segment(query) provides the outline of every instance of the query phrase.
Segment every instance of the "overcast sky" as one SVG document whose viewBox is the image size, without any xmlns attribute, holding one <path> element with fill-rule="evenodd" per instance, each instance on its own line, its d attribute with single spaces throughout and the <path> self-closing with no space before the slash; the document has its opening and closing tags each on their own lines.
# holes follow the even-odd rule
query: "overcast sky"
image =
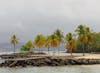
<svg viewBox="0 0 100 73">
<path fill-rule="evenodd" d="M 35 36 L 39 33 L 42 33 L 46 35 L 51 33 L 57 28 L 61 29 L 64 33 L 72 32 L 76 29 L 77 25 L 81 24 L 85 24 L 92 28 L 94 31 L 99 32 L 100 30 L 100 0 L 0 0 L 0 42 L 9 42 L 10 36 L 15 33 L 20 40 L 20 42 L 25 42 L 27 40 L 33 40 Z"/>
</svg>

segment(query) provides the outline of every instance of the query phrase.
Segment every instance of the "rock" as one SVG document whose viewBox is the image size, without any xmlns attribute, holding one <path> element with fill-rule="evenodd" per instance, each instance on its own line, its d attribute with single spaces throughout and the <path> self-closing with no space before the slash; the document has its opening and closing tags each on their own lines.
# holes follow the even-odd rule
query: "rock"
<svg viewBox="0 0 100 73">
<path fill-rule="evenodd" d="M 86 64 L 84 65 L 90 64 L 88 65 L 95 64 L 100 64 L 100 59 L 69 59 L 59 58 L 55 58 L 45 57 L 47 58 L 39 59 L 33 59 L 23 60 L 11 61 L 9 60 L 4 62 L 0 64 L 0 67 L 15 67 L 19 66 L 23 67 L 30 66 L 59 66 L 70 65 L 68 64 L 73 65 L 79 65 Z"/>
<path fill-rule="evenodd" d="M 15 66 L 17 62 L 18 61 L 16 61 L 12 62 L 9 66 L 10 67 Z"/>
</svg>

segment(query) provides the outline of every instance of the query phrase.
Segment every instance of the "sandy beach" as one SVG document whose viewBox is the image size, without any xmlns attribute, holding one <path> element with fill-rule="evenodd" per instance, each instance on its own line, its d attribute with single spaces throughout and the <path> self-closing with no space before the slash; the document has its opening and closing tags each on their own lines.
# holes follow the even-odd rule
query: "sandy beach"
<svg viewBox="0 0 100 73">
<path fill-rule="evenodd" d="M 100 54 L 93 54 L 85 53 L 85 55 L 84 57 L 82 53 L 73 53 L 72 57 L 74 58 L 81 59 L 81 58 L 88 59 L 100 59 Z M 69 57 L 67 58 L 71 57 L 70 53 L 55 53 L 53 54 L 49 54 L 41 55 L 43 54 L 39 55 L 30 55 L 33 57 L 67 57 L 65 58 Z"/>
</svg>

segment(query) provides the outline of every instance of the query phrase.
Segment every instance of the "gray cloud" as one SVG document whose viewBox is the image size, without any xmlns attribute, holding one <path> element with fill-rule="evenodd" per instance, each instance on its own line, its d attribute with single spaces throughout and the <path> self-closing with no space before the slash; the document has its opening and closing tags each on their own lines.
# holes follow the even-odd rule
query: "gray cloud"
<svg viewBox="0 0 100 73">
<path fill-rule="evenodd" d="M 35 36 L 39 33 L 42 33 L 46 35 L 52 33 L 56 28 L 60 28 L 64 33 L 73 32 L 75 32 L 74 31 L 78 24 L 85 24 L 92 28 L 93 30 L 99 32 L 100 30 L 99 28 L 100 26 L 99 22 L 100 23 L 99 19 L 100 15 L 100 0 L 0 0 L 0 42 L 9 42 L 9 39 L 12 34 L 16 34 L 20 39 L 21 42 L 23 42 L 29 39 L 31 39 L 33 40 Z"/>
</svg>

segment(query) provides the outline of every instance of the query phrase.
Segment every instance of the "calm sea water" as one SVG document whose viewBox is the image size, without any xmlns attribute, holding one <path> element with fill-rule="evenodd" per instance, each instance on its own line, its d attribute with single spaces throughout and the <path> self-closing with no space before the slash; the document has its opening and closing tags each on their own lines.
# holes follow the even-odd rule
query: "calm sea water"
<svg viewBox="0 0 100 73">
<path fill-rule="evenodd" d="M 69 66 L 55 67 L 33 67 L 19 68 L 0 68 L 0 73 L 100 73 L 100 65 L 82 65 L 80 66 Z"/>
</svg>

